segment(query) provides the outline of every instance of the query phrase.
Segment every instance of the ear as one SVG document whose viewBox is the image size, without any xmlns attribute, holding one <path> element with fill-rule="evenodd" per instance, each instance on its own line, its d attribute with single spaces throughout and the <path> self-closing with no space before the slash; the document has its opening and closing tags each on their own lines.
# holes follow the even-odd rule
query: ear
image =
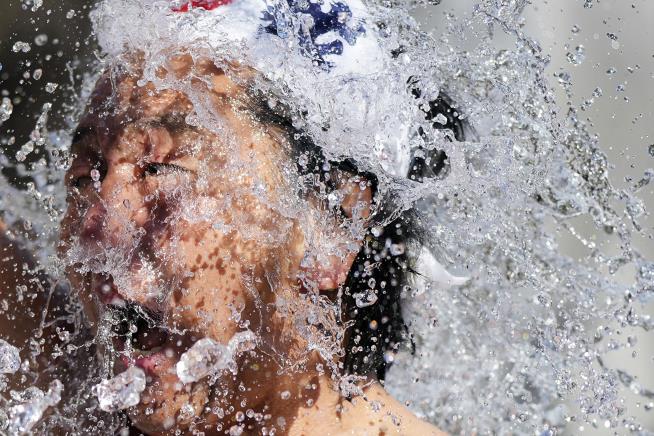
<svg viewBox="0 0 654 436">
<path fill-rule="evenodd" d="M 329 204 L 333 208 L 339 208 L 343 212 L 333 220 L 325 222 L 314 223 L 313 227 L 315 231 L 314 239 L 319 243 L 311 248 L 312 253 L 306 253 L 302 267 L 302 271 L 305 278 L 315 283 L 320 291 L 337 289 L 344 283 L 361 248 L 368 226 L 368 218 L 370 217 L 373 197 L 371 182 L 360 175 L 356 175 L 335 169 L 331 174 L 336 188 L 328 197 L 335 198 L 340 204 Z"/>
</svg>

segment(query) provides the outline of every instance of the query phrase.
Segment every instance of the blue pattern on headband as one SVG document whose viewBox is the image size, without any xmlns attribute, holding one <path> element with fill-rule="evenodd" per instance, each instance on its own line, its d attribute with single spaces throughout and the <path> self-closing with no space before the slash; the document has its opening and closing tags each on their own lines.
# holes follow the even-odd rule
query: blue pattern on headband
<svg viewBox="0 0 654 436">
<path fill-rule="evenodd" d="M 350 45 L 355 45 L 358 36 L 366 32 L 362 22 L 352 23 L 352 13 L 348 5 L 340 1 L 332 3 L 329 12 L 323 12 L 320 4 L 304 0 L 286 0 L 289 6 L 288 10 L 294 17 L 299 26 L 299 43 L 305 54 L 320 66 L 328 69 L 333 65 L 323 58 L 327 55 L 342 55 L 344 46 L 342 40 L 346 41 Z M 285 11 L 277 4 L 268 6 L 268 10 L 263 13 L 262 20 L 269 22 L 263 29 L 265 32 L 273 34 L 283 38 L 287 38 L 291 20 Z M 316 39 L 330 32 L 336 32 L 342 39 L 334 39 L 325 43 L 315 43 Z"/>
</svg>

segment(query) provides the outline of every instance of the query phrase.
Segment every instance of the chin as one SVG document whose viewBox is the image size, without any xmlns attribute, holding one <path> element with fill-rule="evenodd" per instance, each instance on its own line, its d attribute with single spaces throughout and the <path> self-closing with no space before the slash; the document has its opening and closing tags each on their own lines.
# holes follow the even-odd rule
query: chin
<svg viewBox="0 0 654 436">
<path fill-rule="evenodd" d="M 177 430 L 185 431 L 202 416 L 205 408 L 209 403 L 210 390 L 208 385 L 202 382 L 184 386 L 178 379 L 175 373 L 175 363 L 167 361 L 160 364 L 161 374 L 156 376 L 148 376 L 148 385 L 141 395 L 141 402 L 128 411 L 128 416 L 135 427 L 149 435 L 172 433 Z"/>
</svg>

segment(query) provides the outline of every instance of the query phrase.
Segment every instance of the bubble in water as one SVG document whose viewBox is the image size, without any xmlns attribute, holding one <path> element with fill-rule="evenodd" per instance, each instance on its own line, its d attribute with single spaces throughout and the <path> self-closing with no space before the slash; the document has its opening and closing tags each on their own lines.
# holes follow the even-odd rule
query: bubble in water
<svg viewBox="0 0 654 436">
<path fill-rule="evenodd" d="M 0 373 L 7 374 L 14 373 L 19 370 L 21 363 L 19 352 L 18 348 L 1 339 L 0 340 Z"/>
<path fill-rule="evenodd" d="M 140 400 L 140 394 L 145 390 L 146 384 L 146 379 L 144 371 L 140 368 L 135 366 L 130 366 L 127 370 L 108 380 L 105 380 L 93 387 L 93 392 L 97 397 L 100 409 L 107 412 L 114 412 L 128 408 L 137 405 Z"/>
</svg>

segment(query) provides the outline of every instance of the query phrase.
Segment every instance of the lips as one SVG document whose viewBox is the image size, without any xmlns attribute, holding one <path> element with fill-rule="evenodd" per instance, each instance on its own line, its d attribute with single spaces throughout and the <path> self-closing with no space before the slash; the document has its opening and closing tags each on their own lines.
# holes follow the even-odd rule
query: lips
<svg viewBox="0 0 654 436">
<path fill-rule="evenodd" d="M 116 364 L 117 370 L 122 371 L 133 365 L 140 367 L 150 376 L 160 376 L 157 369 L 165 367 L 164 363 L 176 362 L 179 358 L 193 343 L 195 339 L 190 333 L 179 334 L 166 327 L 163 313 L 155 311 L 135 302 L 125 300 L 117 290 L 110 275 L 99 275 L 92 278 L 93 288 L 106 310 L 110 312 L 107 318 L 111 324 L 110 329 L 113 346 L 118 355 Z"/>
</svg>

